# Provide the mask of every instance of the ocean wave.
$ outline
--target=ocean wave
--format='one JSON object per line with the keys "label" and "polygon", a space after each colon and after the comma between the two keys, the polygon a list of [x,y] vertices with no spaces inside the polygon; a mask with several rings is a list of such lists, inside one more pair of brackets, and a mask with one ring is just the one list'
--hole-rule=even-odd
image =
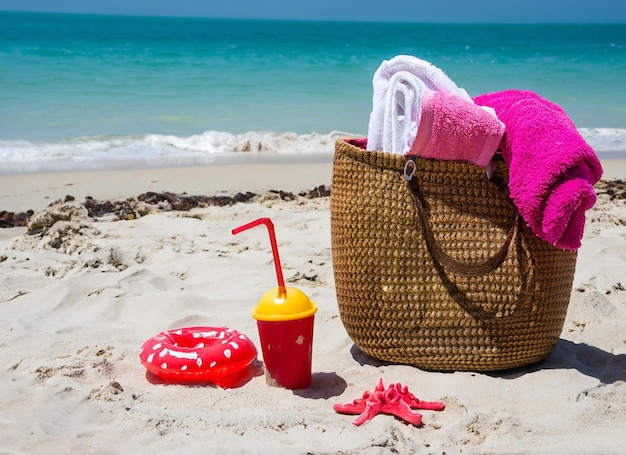
{"label": "ocean wave", "polygon": [[624,157],[626,152],[626,129],[616,128],[580,128],[579,132],[598,154],[618,154],[622,157]]}
{"label": "ocean wave", "polygon": [[231,155],[235,153],[250,156],[288,155],[299,156],[332,154],[334,149],[333,143],[338,139],[355,135],[336,131],[326,134],[311,133],[307,134],[264,132],[249,132],[238,134],[216,131],[207,131],[201,134],[185,137],[153,134],[130,136],[108,136],[86,137],[63,140],[49,141],[0,140],[0,173],[26,173],[160,167],[207,165],[214,163],[218,157]]}
{"label": "ocean wave", "polygon": [[[358,135],[336,131],[326,134],[313,133],[307,134],[268,132],[248,132],[239,134],[217,131],[207,131],[201,134],[186,137],[153,134],[129,136],[108,136],[86,137],[53,141],[0,140],[0,174],[23,173],[164,167],[207,165],[214,163],[221,156],[257,157],[262,156],[290,156],[333,155],[335,140],[344,137],[353,137]],[[626,158],[626,129],[612,128],[580,128],[580,132],[601,158]]]}

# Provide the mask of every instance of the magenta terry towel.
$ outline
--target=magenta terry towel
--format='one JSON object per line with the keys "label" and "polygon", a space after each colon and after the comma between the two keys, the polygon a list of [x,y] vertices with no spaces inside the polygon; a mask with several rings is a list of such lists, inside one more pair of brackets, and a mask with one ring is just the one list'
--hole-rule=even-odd
{"label": "magenta terry towel", "polygon": [[537,236],[562,249],[576,250],[580,247],[585,223],[585,212],[595,204],[596,196],[593,186],[601,177],[603,170],[595,153],[578,132],[574,124],[561,107],[530,91],[508,90],[474,97],[475,104],[494,108],[498,117],[506,126],[500,149],[509,168],[509,184],[510,194],[522,217]]}
{"label": "magenta terry towel", "polygon": [[416,137],[410,149],[407,154],[427,158],[445,160],[461,160],[486,168],[499,146],[506,126],[494,115],[483,108],[467,100],[450,93],[425,89],[422,98],[422,110],[420,122]]}

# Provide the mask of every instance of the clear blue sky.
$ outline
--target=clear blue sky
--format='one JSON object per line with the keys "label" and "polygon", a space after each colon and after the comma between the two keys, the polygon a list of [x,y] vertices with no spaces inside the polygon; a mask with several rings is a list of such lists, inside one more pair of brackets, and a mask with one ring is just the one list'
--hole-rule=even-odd
{"label": "clear blue sky", "polygon": [[107,14],[174,16],[190,16],[232,18],[382,21],[434,22],[626,22],[626,0],[433,0],[429,1],[415,0],[159,0],[0,0],[0,10]]}

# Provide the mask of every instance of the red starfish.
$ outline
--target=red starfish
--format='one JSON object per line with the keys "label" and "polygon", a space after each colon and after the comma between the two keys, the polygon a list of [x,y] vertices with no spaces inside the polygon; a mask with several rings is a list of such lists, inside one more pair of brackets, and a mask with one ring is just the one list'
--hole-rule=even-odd
{"label": "red starfish", "polygon": [[403,387],[400,383],[392,384],[385,390],[381,377],[373,392],[365,391],[362,398],[356,399],[351,403],[347,404],[336,404],[332,406],[336,412],[344,414],[360,414],[352,423],[358,426],[372,419],[379,414],[384,414],[393,415],[401,419],[410,424],[417,426],[421,425],[422,415],[416,409],[432,410],[439,411],[443,410],[445,406],[442,402],[427,402],[417,399],[413,394],[409,392],[407,386]]}

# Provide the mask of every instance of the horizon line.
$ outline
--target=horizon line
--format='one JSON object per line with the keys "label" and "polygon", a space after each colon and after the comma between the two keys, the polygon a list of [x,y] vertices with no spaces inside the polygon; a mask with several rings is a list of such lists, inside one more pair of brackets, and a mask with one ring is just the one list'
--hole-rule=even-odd
{"label": "horizon line", "polygon": [[384,20],[370,20],[326,19],[314,18],[310,19],[296,18],[247,17],[188,15],[121,13],[75,12],[53,11],[11,10],[0,9],[0,13],[34,14],[53,15],[88,16],[144,18],[198,19],[219,20],[261,21],[276,22],[302,22],[319,23],[382,24],[417,24],[448,25],[626,25],[626,20],[606,21],[555,21],[545,20],[523,21],[453,21],[424,20],[420,21]]}

